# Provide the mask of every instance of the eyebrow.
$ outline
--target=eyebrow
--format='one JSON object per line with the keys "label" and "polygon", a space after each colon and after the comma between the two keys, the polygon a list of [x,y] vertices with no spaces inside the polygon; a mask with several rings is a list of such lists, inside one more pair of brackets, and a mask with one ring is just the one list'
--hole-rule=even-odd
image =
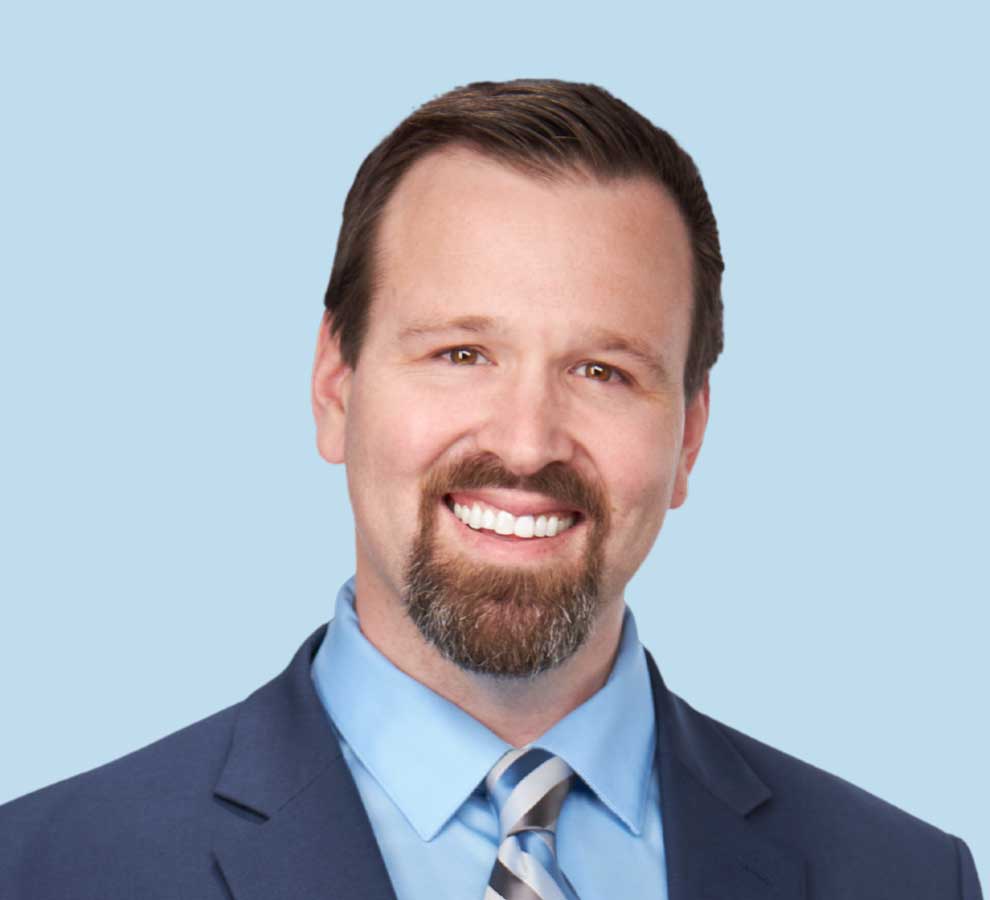
{"label": "eyebrow", "polygon": [[649,370],[656,378],[663,382],[670,382],[670,375],[661,356],[654,352],[645,341],[607,329],[595,329],[589,339],[589,343],[597,349],[607,352],[622,353],[634,359]]}
{"label": "eyebrow", "polygon": [[498,322],[492,317],[476,315],[470,315],[447,320],[432,319],[417,321],[399,331],[399,340],[405,340],[440,333],[454,331],[465,331],[473,333],[480,333],[489,332],[497,329]]}

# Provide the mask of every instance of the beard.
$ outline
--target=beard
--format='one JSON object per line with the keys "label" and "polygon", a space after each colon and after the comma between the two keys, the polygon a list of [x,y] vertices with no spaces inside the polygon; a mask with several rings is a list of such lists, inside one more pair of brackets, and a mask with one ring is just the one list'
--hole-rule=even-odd
{"label": "beard", "polygon": [[[407,562],[404,592],[406,610],[424,638],[449,660],[466,671],[508,678],[532,678],[561,664],[585,643],[602,607],[601,586],[605,539],[608,532],[608,506],[602,487],[588,482],[563,463],[553,463],[531,476],[512,475],[492,453],[468,457],[430,475],[422,491],[418,517],[418,530]],[[487,565],[439,549],[436,538],[436,519],[446,495],[455,491],[494,487],[538,492],[561,503],[562,508],[577,510],[590,527],[582,554],[577,561],[522,567]]]}

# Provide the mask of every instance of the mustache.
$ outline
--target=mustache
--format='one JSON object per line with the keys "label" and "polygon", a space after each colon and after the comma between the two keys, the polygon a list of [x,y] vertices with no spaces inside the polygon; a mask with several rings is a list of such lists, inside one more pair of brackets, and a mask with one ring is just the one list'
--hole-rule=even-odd
{"label": "mustache", "polygon": [[562,507],[576,510],[588,518],[601,524],[606,522],[608,510],[607,498],[602,486],[585,478],[563,462],[553,462],[531,475],[513,474],[494,453],[483,453],[465,457],[430,473],[424,487],[424,501],[435,501],[452,492],[482,488],[498,488],[519,490],[541,494],[559,502]]}

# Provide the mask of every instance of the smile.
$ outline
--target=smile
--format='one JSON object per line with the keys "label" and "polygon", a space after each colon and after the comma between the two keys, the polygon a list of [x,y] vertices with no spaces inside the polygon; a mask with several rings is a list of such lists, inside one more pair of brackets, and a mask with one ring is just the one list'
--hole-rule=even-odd
{"label": "smile", "polygon": [[577,520],[578,514],[561,511],[554,513],[527,514],[515,515],[507,511],[485,503],[460,504],[448,498],[447,505],[461,522],[475,530],[492,532],[498,535],[528,539],[533,538],[549,538],[559,535],[573,526]]}

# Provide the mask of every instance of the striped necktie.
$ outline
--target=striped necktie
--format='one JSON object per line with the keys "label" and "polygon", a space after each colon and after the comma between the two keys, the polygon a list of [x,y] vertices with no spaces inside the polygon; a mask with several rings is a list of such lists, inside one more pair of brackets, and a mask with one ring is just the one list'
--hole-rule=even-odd
{"label": "striped necktie", "polygon": [[498,761],[486,777],[486,785],[499,815],[501,842],[485,895],[485,900],[578,900],[576,893],[559,867],[556,855],[555,831],[561,807],[574,779],[573,771],[563,760],[542,749],[524,748],[509,751]]}

